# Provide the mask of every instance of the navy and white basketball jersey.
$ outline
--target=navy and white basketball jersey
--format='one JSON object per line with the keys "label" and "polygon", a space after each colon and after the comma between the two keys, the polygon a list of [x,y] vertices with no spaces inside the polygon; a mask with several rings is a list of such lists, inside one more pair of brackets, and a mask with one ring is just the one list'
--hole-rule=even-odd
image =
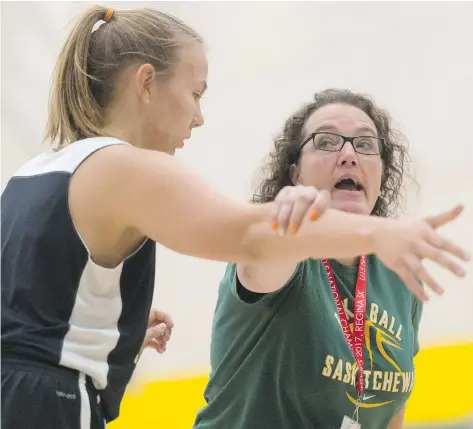
{"label": "navy and white basketball jersey", "polygon": [[18,359],[68,367],[90,376],[99,392],[105,418],[109,421],[117,417],[121,399],[135,367],[135,361],[143,343],[152,301],[155,276],[155,242],[148,240],[117,267],[112,269],[103,268],[93,262],[86,247],[73,224],[68,206],[68,189],[71,176],[84,160],[98,150],[110,145],[127,143],[111,138],[92,138],[76,142],[59,151],[52,150],[35,158],[26,164],[10,179],[1,197],[1,351],[2,359]]}

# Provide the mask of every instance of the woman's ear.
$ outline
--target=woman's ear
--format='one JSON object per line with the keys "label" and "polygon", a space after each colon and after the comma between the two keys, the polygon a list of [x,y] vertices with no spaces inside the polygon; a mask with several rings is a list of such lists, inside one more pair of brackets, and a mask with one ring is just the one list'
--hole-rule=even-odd
{"label": "woman's ear", "polygon": [[144,102],[148,104],[151,100],[150,88],[155,78],[155,72],[154,67],[150,64],[143,64],[137,69],[135,76],[135,82],[139,93]]}
{"label": "woman's ear", "polygon": [[299,179],[300,177],[300,168],[296,164],[292,164],[289,168],[289,178],[291,182],[294,186],[300,183]]}

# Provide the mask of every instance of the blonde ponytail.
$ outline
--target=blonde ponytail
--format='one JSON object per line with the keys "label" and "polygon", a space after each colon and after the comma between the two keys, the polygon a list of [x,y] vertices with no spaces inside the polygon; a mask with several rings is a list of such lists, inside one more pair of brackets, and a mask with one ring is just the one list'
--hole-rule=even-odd
{"label": "blonde ponytail", "polygon": [[[100,136],[106,108],[113,99],[117,77],[124,69],[132,65],[149,63],[153,65],[157,73],[164,77],[171,75],[174,67],[179,60],[179,48],[185,39],[203,40],[194,30],[173,16],[151,9],[142,9],[123,11],[116,11],[99,6],[94,6],[86,11],[76,22],[59,56],[54,73],[50,95],[48,120],[46,128],[45,139],[61,148],[72,142],[89,137]],[[102,20],[102,25],[95,27]]]}
{"label": "blonde ponytail", "polygon": [[57,147],[61,148],[69,142],[101,134],[99,128],[102,121],[101,110],[97,104],[90,89],[89,80],[94,78],[87,73],[90,42],[94,26],[105,17],[106,8],[96,6],[88,10],[79,18],[67,39],[59,56],[54,73],[50,95],[48,123],[46,129],[46,138],[52,142],[57,142]]}

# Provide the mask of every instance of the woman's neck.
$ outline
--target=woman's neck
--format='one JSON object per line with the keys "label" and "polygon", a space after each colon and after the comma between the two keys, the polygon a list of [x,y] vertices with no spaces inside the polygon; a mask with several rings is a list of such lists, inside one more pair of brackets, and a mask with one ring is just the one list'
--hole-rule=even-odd
{"label": "woman's neck", "polygon": [[355,266],[357,265],[359,261],[359,257],[354,257],[356,258],[349,258],[337,259],[338,262],[343,265],[348,266]]}

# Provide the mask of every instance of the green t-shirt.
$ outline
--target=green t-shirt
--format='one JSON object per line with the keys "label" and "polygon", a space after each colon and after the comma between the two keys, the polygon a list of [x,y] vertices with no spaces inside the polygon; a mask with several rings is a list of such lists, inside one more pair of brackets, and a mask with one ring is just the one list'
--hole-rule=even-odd
{"label": "green t-shirt", "polygon": [[[237,279],[236,265],[229,264],[221,284],[214,318],[211,347],[211,369],[210,379],[204,394],[207,404],[197,415],[194,429],[340,429],[344,414],[351,417],[355,409],[357,368],[355,359],[343,336],[334,300],[323,265],[320,260],[307,260],[300,264],[291,279],[282,289],[270,294],[254,294],[243,288]],[[418,351],[418,327],[423,306],[403,284],[396,274],[387,268],[374,256],[369,256],[367,263],[367,319],[365,331],[365,384],[364,399],[359,412],[362,429],[386,429],[390,421],[405,404],[412,391],[415,377],[413,358]],[[357,275],[357,267],[347,267],[332,259],[331,264],[345,307],[351,325],[353,321],[353,298]]]}

